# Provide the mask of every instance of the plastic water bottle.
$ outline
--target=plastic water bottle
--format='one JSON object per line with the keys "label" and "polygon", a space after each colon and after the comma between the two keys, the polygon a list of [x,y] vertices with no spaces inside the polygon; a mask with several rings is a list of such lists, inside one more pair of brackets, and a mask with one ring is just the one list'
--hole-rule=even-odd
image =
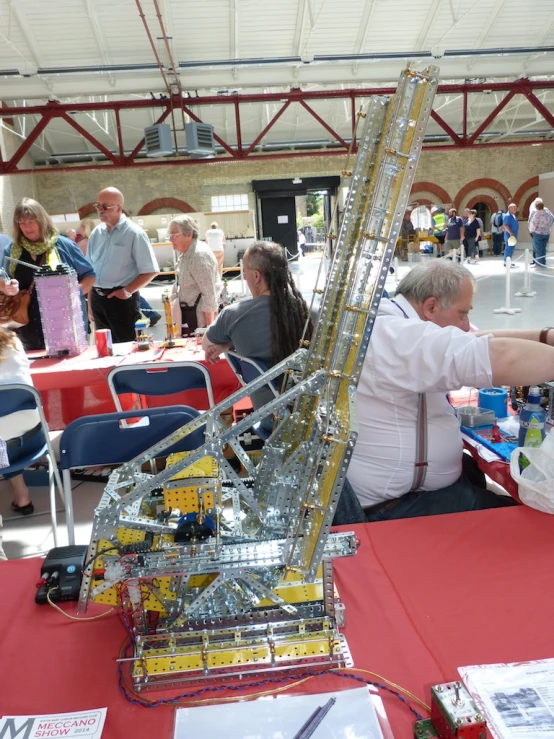
{"label": "plastic water bottle", "polygon": [[520,413],[519,447],[539,447],[545,437],[545,431],[546,415],[545,411],[540,404],[541,397],[540,388],[533,386],[529,388],[527,403]]}

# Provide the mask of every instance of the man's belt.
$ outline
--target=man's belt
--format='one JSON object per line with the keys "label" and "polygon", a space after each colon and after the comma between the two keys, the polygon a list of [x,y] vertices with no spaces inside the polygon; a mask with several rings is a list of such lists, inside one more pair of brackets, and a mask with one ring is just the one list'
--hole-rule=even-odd
{"label": "man's belt", "polygon": [[23,435],[6,440],[6,447],[8,448],[20,446],[23,446],[24,443],[35,435],[41,428],[41,423],[38,423],[35,427],[25,432]]}
{"label": "man's belt", "polygon": [[122,289],[122,287],[120,286],[109,288],[101,288],[94,286],[93,289],[95,293],[102,297],[106,297],[108,296],[113,292],[117,290]]}

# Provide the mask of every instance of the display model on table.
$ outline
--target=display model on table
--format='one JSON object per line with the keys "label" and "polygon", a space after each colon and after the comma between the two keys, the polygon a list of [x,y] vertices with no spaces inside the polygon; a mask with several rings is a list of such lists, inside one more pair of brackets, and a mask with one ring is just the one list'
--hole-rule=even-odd
{"label": "display model on table", "polygon": [[59,264],[54,271],[48,266],[43,267],[35,274],[35,282],[47,355],[51,357],[70,356],[77,356],[87,348],[87,342],[76,272],[67,265]]}
{"label": "display model on table", "polygon": [[[423,73],[403,72],[394,100],[374,98],[370,101],[348,202],[316,328],[308,349],[303,346],[258,379],[113,473],[96,513],[80,597],[81,612],[91,600],[121,606],[135,637],[129,673],[137,688],[197,679],[224,679],[249,672],[287,671],[296,668],[323,669],[350,664],[349,651],[338,624],[331,558],[355,555],[357,543],[353,533],[329,533],[355,440],[351,413],[359,374],[373,325],[374,307],[379,303],[411,185],[437,83],[435,67]],[[285,373],[290,383],[284,393],[229,429],[223,428],[219,415],[247,395]],[[236,441],[248,428],[275,411],[281,418],[255,466]],[[166,453],[178,441],[188,444],[190,451],[172,457],[163,471],[152,476],[141,471],[144,462]],[[230,443],[251,480],[238,476],[224,455],[224,446]]]}

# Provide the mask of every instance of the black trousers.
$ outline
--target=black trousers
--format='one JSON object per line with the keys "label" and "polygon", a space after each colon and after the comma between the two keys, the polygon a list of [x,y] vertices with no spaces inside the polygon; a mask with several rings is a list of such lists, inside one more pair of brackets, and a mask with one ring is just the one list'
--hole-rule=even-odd
{"label": "black trousers", "polygon": [[91,292],[91,307],[96,329],[110,329],[112,334],[112,341],[116,343],[134,341],[136,337],[135,330],[135,322],[141,318],[139,307],[139,292],[134,293],[131,298],[124,300],[114,297],[110,298],[100,294],[93,288]]}

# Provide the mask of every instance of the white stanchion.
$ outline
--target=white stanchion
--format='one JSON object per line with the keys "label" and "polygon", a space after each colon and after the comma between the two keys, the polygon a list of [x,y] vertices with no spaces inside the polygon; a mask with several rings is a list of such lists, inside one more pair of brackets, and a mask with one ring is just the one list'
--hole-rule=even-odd
{"label": "white stanchion", "polygon": [[530,252],[527,247],[524,254],[524,284],[520,291],[516,292],[515,295],[517,297],[535,297],[536,291],[531,290],[530,281]]}
{"label": "white stanchion", "polygon": [[394,257],[394,277],[395,285],[398,285],[400,281],[399,274],[399,261],[398,257]]}
{"label": "white stanchion", "polygon": [[510,303],[510,291],[511,269],[511,258],[508,257],[505,262],[506,270],[506,277],[505,300],[505,306],[498,309],[494,309],[493,312],[496,314],[506,314],[513,315],[522,311],[520,308],[511,308]]}

